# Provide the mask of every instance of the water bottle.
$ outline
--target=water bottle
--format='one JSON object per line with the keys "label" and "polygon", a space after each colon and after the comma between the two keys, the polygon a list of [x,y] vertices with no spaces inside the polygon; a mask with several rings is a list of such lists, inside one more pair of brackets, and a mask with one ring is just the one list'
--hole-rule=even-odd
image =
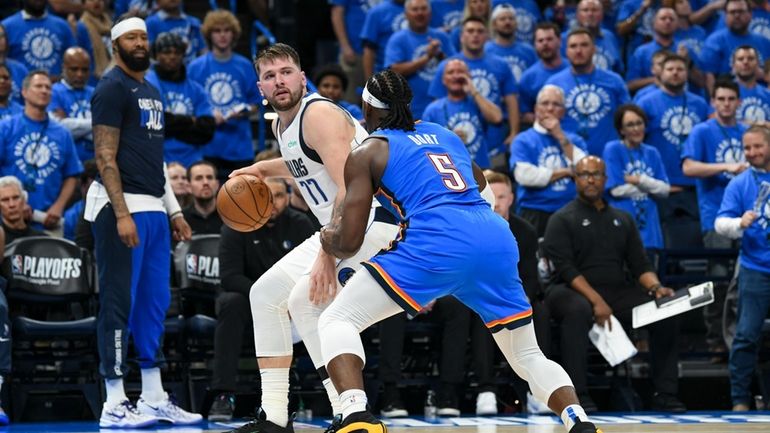
{"label": "water bottle", "polygon": [[762,395],[755,395],[754,397],[756,410],[759,411],[764,411],[766,408],[764,400]]}
{"label": "water bottle", "polygon": [[425,402],[424,411],[424,416],[426,421],[435,421],[437,418],[436,393],[432,390],[428,390]]}

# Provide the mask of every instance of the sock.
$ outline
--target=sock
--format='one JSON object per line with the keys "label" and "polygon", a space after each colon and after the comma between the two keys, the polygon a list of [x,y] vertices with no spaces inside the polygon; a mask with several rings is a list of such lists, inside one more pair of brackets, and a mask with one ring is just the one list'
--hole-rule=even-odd
{"label": "sock", "polygon": [[286,427],[288,423],[289,383],[289,368],[267,368],[260,369],[262,392],[262,408],[266,415],[267,420],[281,427]]}
{"label": "sock", "polygon": [[588,422],[588,417],[583,409],[579,404],[573,404],[566,407],[562,412],[560,416],[564,424],[569,432],[575,424],[579,422]]}
{"label": "sock", "polygon": [[122,377],[117,379],[106,379],[105,381],[106,397],[105,406],[112,407],[128,399],[125,393]]}
{"label": "sock", "polygon": [[142,387],[141,398],[149,402],[159,402],[164,401],[167,397],[166,393],[164,392],[159,368],[151,368],[147,369],[141,369],[141,383]]}
{"label": "sock", "polygon": [[322,381],[322,382],[327,392],[328,397],[330,401],[332,408],[333,415],[342,414],[342,406],[340,402],[340,397],[331,379],[328,378]]}
{"label": "sock", "polygon": [[366,411],[367,401],[366,393],[362,390],[352,389],[343,392],[338,396],[342,407],[343,420],[353,413]]}

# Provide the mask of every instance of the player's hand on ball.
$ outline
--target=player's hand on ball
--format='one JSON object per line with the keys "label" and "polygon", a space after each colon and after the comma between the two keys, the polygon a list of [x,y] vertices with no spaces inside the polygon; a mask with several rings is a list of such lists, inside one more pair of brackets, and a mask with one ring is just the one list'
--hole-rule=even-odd
{"label": "player's hand on ball", "polygon": [[261,168],[261,162],[257,162],[252,165],[235,170],[230,173],[229,178],[232,178],[236,176],[245,174],[249,174],[253,175],[262,180],[266,177],[264,173]]}
{"label": "player's hand on ball", "polygon": [[323,251],[321,251],[315,261],[311,270],[310,275],[309,299],[312,304],[317,305],[323,305],[329,302],[336,296],[337,286],[335,276],[336,274],[335,257]]}
{"label": "player's hand on ball", "polygon": [[139,245],[139,240],[136,226],[131,215],[130,214],[125,216],[117,218],[117,228],[119,237],[124,244],[130,248],[135,247]]}

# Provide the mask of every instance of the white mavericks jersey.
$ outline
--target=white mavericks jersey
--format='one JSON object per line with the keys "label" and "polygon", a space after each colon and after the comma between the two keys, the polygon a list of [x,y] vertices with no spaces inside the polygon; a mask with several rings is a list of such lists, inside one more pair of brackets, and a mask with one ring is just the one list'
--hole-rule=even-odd
{"label": "white mavericks jersey", "polygon": [[[334,104],[334,102],[313,92],[302,99],[299,110],[294,119],[284,132],[280,133],[280,121],[276,121],[274,133],[278,141],[281,155],[309,207],[322,225],[326,225],[330,222],[334,201],[338,190],[337,186],[328,173],[320,157],[316,151],[308,147],[304,140],[302,132],[302,123],[305,110],[311,104],[319,101],[323,101]],[[350,144],[352,150],[360,145],[369,134],[347,111],[340,107],[348,116],[356,129],[356,134]]]}

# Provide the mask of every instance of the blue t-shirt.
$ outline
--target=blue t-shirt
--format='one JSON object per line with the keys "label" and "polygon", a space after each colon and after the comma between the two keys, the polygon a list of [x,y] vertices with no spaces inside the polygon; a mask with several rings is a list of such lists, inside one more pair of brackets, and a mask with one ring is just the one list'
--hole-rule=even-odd
{"label": "blue t-shirt", "polygon": [[655,53],[664,49],[672,52],[676,52],[676,42],[672,42],[672,45],[665,47],[660,44],[655,40],[653,40],[638,47],[629,58],[628,63],[628,70],[625,78],[629,81],[652,76],[652,58]]}
{"label": "blue t-shirt", "polygon": [[656,83],[651,83],[639,89],[634,95],[632,99],[633,103],[638,105],[638,101],[651,92],[660,88],[658,86]]}
{"label": "blue t-shirt", "polygon": [[[600,69],[609,70],[622,75],[625,69],[620,49],[620,45],[617,38],[611,30],[602,28],[598,36],[594,38],[595,46],[595,53],[593,57],[593,64]],[[561,55],[566,57],[567,39],[570,31],[566,31],[561,34]]]}
{"label": "blue t-shirt", "polygon": [[742,237],[740,263],[748,269],[766,273],[770,271],[770,173],[758,171],[752,167],[735,177],[726,187],[724,195],[717,217],[740,218],[747,210],[752,210],[757,213],[757,217],[753,222],[744,232]]}
{"label": "blue t-shirt", "polygon": [[[86,86],[82,89],[75,89],[70,86],[64,80],[54,84],[52,88],[52,97],[49,105],[48,110],[52,112],[61,109],[65,114],[67,118],[91,119],[91,100],[94,90],[92,86]],[[79,159],[85,161],[94,158],[94,144],[92,138],[85,137],[76,140],[75,143]]]}
{"label": "blue t-shirt", "polygon": [[[207,93],[212,110],[218,110],[225,115],[238,104],[257,104],[260,99],[256,84],[257,78],[253,65],[244,57],[234,53],[228,61],[219,61],[209,52],[190,63],[188,70],[189,79],[202,85]],[[214,137],[210,143],[204,147],[203,152],[204,156],[219,158],[230,161],[241,161],[253,159],[254,155],[251,126],[248,118],[231,119],[217,127]]]}
{"label": "blue t-shirt", "polygon": [[188,64],[197,57],[198,54],[206,48],[206,44],[201,33],[201,23],[199,19],[182,13],[180,17],[171,17],[165,12],[160,10],[146,18],[147,33],[149,41],[153,42],[160,34],[168,32],[174,33],[182,37],[187,44],[184,60],[185,64]]}
{"label": "blue t-shirt", "polygon": [[[638,21],[635,30],[627,37],[626,52],[631,53],[646,40],[653,37],[653,28],[654,16],[660,6],[659,0],[653,0],[651,7],[647,9]],[[641,8],[643,0],[624,0],[620,6],[617,16],[615,25],[627,20],[632,15]]]}
{"label": "blue t-shirt", "polygon": [[12,78],[11,89],[11,98],[22,106],[24,102],[21,92],[23,81],[30,70],[20,62],[6,57],[5,63],[8,67]]}
{"label": "blue t-shirt", "polygon": [[485,53],[498,56],[504,60],[509,66],[514,77],[518,83],[524,71],[534,64],[538,59],[534,48],[529,44],[521,42],[516,42],[509,46],[503,46],[493,41],[488,41],[485,45],[484,49]]}
{"label": "blue t-shirt", "polygon": [[492,5],[493,8],[501,4],[509,4],[515,9],[516,23],[516,40],[531,43],[533,42],[535,29],[537,25],[542,19],[542,15],[539,7],[534,0],[493,0]]}
{"label": "blue t-shirt", "polygon": [[733,52],[739,47],[743,45],[747,45],[752,46],[757,49],[759,56],[759,64],[763,64],[765,59],[770,59],[770,44],[763,37],[750,33],[743,35],[738,35],[731,32],[727,29],[722,29],[711,34],[706,40],[700,58],[700,68],[706,72],[717,74],[725,74],[730,73],[731,69],[730,65]]}
{"label": "blue t-shirt", "polygon": [[554,84],[563,89],[565,94],[565,104],[566,114],[561,123],[563,129],[577,134],[583,138],[588,147],[588,152],[593,155],[601,155],[606,143],[619,137],[613,125],[613,117],[615,109],[619,106],[630,101],[628,91],[622,78],[613,72],[596,68],[589,74],[574,75],[571,69],[566,69],[554,75],[546,81],[546,84]]}
{"label": "blue t-shirt", "polygon": [[380,0],[329,0],[329,4],[333,6],[340,6],[344,8],[344,17],[346,33],[351,46],[356,53],[360,55],[362,52],[362,46],[361,33],[368,11],[377,4]]}
{"label": "blue t-shirt", "polygon": [[431,18],[430,27],[432,27],[447,32],[447,33],[458,27],[461,24],[463,16],[463,10],[465,2],[460,0],[430,0],[431,12]]}
{"label": "blue t-shirt", "polygon": [[[165,111],[173,114],[198,117],[205,116],[213,116],[206,92],[200,85],[187,78],[180,82],[162,81],[153,70],[146,75],[145,79],[159,90]],[[164,139],[164,161],[169,162],[176,161],[187,167],[194,163],[203,159],[202,146],[184,142],[172,137]]]}
{"label": "blue t-shirt", "polygon": [[675,34],[675,41],[677,41],[677,46],[682,45],[686,47],[689,55],[696,65],[700,64],[700,59],[705,41],[708,35],[704,29],[700,26],[692,25],[687,29],[678,29]]}
{"label": "blue t-shirt", "polygon": [[37,121],[29,118],[22,113],[0,122],[0,172],[4,175],[13,175],[19,179],[28,193],[28,202],[32,208],[45,211],[54,203],[59,196],[63,182],[67,178],[79,175],[83,170],[69,131],[52,119]]}
{"label": "blue t-shirt", "polygon": [[458,136],[462,138],[474,162],[482,168],[490,168],[490,163],[485,135],[487,125],[483,118],[479,109],[472,97],[467,96],[463,100],[453,101],[446,97],[434,101],[427,106],[421,118],[423,120],[441,125],[453,132],[462,131]]}
{"label": "blue t-shirt", "polygon": [[[424,33],[417,33],[409,29],[398,31],[392,35],[386,46],[384,65],[387,69],[395,64],[413,61],[425,55],[430,40],[436,40],[440,42],[442,52],[448,56],[454,55],[454,49],[445,33],[436,29],[429,29]],[[427,105],[434,99],[427,94],[431,81],[435,78],[439,61],[433,57],[427,64],[413,74],[405,77],[412,91],[413,96],[411,104],[411,111],[416,114],[422,113]]]}
{"label": "blue t-shirt", "polygon": [[119,145],[116,159],[124,192],[162,197],[164,193],[165,178],[163,170],[164,110],[161,97],[157,89],[145,80],[140,82],[129,76],[118,67],[114,67],[103,75],[94,92],[91,103],[92,111],[92,122],[94,126],[103,125],[120,129]]}
{"label": "blue t-shirt", "polygon": [[[748,128],[740,123],[735,126],[721,126],[716,119],[711,119],[694,127],[683,147],[682,154],[682,160],[687,159],[705,163],[733,163],[745,161],[742,143],[742,135]],[[704,233],[714,229],[714,221],[721,202],[725,187],[735,175],[724,172],[717,175],[705,178],[695,178],[700,215],[701,228]]]}
{"label": "blue t-shirt", "polygon": [[737,112],[737,117],[739,121],[751,123],[770,121],[770,90],[758,84],[751,89],[747,88],[739,83],[741,103]]}
{"label": "blue t-shirt", "polygon": [[[511,145],[510,167],[514,170],[516,164],[520,162],[553,169],[570,167],[570,162],[564,154],[561,146],[556,139],[549,135],[542,134],[531,128],[517,135]],[[554,212],[576,197],[575,181],[570,177],[565,177],[549,184],[543,188],[525,187],[519,184],[517,188],[516,199],[517,212],[524,208],[533,209],[548,212]],[[569,132],[564,133],[571,143],[585,151],[586,147],[585,142],[578,136]]]}
{"label": "blue t-shirt", "polygon": [[114,5],[114,17],[119,17],[133,8],[139,12],[149,13],[156,7],[156,3],[154,0],[150,2],[147,0],[115,0]]}
{"label": "blue t-shirt", "polygon": [[80,220],[80,216],[83,211],[85,200],[81,199],[70,206],[64,213],[63,217],[64,221],[63,226],[63,238],[74,241],[76,232],[77,224]]}
{"label": "blue t-shirt", "polygon": [[336,103],[348,111],[357,121],[362,122],[364,118],[362,111],[359,105],[356,105],[346,101],[341,100]]}
{"label": "blue t-shirt", "polygon": [[376,56],[374,66],[374,73],[384,70],[385,50],[389,38],[397,31],[408,28],[408,24],[405,18],[403,4],[398,4],[391,0],[386,0],[368,11],[360,36],[362,40],[362,44],[376,50]]}
{"label": "blue t-shirt", "polygon": [[518,84],[519,90],[519,97],[518,95],[520,113],[530,113],[534,111],[534,107],[536,100],[537,94],[549,78],[565,69],[569,68],[569,64],[566,60],[562,62],[560,66],[552,69],[547,69],[539,59],[535,64],[523,72],[521,79]]}
{"label": "blue t-shirt", "polygon": [[8,100],[8,107],[0,107],[0,121],[1,121],[23,112],[23,106],[19,104],[12,100]]}
{"label": "blue t-shirt", "polygon": [[68,23],[63,19],[51,14],[46,14],[40,19],[33,18],[25,19],[21,11],[3,20],[2,24],[5,29],[8,46],[8,57],[17,60],[30,70],[40,69],[45,70],[54,75],[60,75],[62,70],[62,57],[65,50],[76,45],[75,38]]}
{"label": "blue t-shirt", "polygon": [[605,161],[607,172],[606,190],[609,204],[620,209],[624,210],[633,216],[640,233],[645,248],[663,249],[663,238],[658,210],[655,201],[646,193],[639,197],[614,197],[609,191],[625,184],[625,175],[631,175],[638,176],[643,174],[649,177],[669,183],[659,152],[652,146],[642,143],[638,148],[630,149],[618,139],[606,144],[602,157]]}
{"label": "blue t-shirt", "polygon": [[[752,18],[749,25],[749,32],[753,33],[766,39],[766,43],[770,42],[770,11],[765,10],[761,5],[752,9]],[[714,30],[719,30],[727,28],[723,12],[718,15],[718,20],[714,26]]]}
{"label": "blue t-shirt", "polygon": [[[89,55],[90,59],[94,59],[93,47],[88,30],[88,29],[84,23],[79,20],[76,25],[76,31],[75,42],[76,46],[83,48]],[[94,68],[94,63],[92,60],[90,67],[92,73]]]}
{"label": "blue t-shirt", "polygon": [[707,119],[712,110],[703,98],[689,92],[674,96],[659,89],[655,89],[639,100],[638,104],[647,115],[648,119],[646,141],[657,149],[661,155],[671,185],[684,186],[694,186],[694,180],[684,175],[681,166],[681,153],[684,143],[694,126]]}

